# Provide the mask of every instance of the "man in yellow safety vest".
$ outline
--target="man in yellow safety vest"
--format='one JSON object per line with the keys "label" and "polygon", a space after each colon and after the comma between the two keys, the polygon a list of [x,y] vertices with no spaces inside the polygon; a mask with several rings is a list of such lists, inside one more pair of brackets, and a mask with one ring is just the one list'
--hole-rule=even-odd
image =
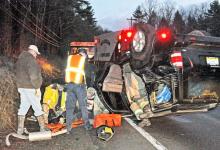
{"label": "man in yellow safety vest", "polygon": [[66,110],[66,117],[67,133],[70,133],[71,129],[72,121],[76,119],[76,114],[74,113],[76,105],[77,100],[78,100],[79,106],[82,113],[82,117],[84,121],[84,126],[86,130],[90,130],[93,128],[92,127],[89,122],[87,106],[87,98],[86,89],[85,74],[84,69],[85,71],[85,66],[87,55],[86,50],[82,48],[79,48],[77,53],[68,56],[66,72],[65,77],[65,81],[67,84],[66,88],[67,90]]}

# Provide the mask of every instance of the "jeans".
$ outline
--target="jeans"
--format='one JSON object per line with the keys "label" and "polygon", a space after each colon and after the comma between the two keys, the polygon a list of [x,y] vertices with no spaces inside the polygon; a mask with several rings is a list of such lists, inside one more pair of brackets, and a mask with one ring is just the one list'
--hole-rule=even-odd
{"label": "jeans", "polygon": [[82,119],[84,120],[85,126],[86,128],[89,124],[88,111],[86,105],[87,107],[87,99],[86,88],[85,84],[77,84],[69,83],[66,88],[67,88],[67,92],[66,109],[66,120],[67,130],[70,131],[72,127],[71,128],[72,122],[72,121],[76,119],[76,114],[74,112],[76,107],[76,103],[78,99],[79,106],[82,113]]}
{"label": "jeans", "polygon": [[27,113],[31,105],[34,111],[34,115],[36,116],[40,116],[44,114],[43,110],[42,112],[42,107],[40,102],[41,98],[41,95],[36,96],[36,90],[34,89],[18,88],[18,91],[20,94],[21,103],[20,101],[20,107],[18,111],[18,115],[23,116],[25,116]]}

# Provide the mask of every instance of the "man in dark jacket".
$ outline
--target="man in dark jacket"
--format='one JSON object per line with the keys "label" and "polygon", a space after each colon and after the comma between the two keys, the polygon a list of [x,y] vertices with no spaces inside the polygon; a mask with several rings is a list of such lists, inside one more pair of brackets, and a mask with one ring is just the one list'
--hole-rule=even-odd
{"label": "man in dark jacket", "polygon": [[28,51],[24,51],[20,54],[15,66],[16,68],[16,80],[18,91],[20,94],[20,98],[21,102],[20,103],[20,107],[18,111],[18,126],[17,133],[19,134],[23,134],[25,117],[31,105],[34,111],[34,115],[37,117],[40,128],[40,131],[45,131],[44,122],[44,118],[43,116],[44,112],[42,111],[42,107],[40,102],[41,98],[41,93],[40,89],[42,82],[41,70],[36,60],[36,56],[40,54],[36,45],[31,45],[28,47]]}

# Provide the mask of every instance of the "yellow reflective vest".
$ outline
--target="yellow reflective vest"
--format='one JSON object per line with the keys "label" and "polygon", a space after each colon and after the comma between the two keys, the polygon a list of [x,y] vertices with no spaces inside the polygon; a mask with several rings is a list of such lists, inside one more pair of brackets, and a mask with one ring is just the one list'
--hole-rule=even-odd
{"label": "yellow reflective vest", "polygon": [[[58,102],[59,96],[59,94],[58,89],[54,89],[50,86],[48,86],[47,88],[46,86],[45,92],[43,98],[43,103],[47,105],[49,108],[50,109],[55,109],[56,106]],[[62,91],[61,104],[60,109],[61,107],[62,111],[65,111],[66,110],[65,106],[66,98],[66,92]]]}
{"label": "yellow reflective vest", "polygon": [[76,84],[80,84],[83,83],[84,79],[84,74],[85,76],[84,70],[85,62],[86,58],[85,57],[80,55],[81,54],[77,54],[75,55],[70,55],[68,56],[67,65],[66,71],[65,78],[66,83],[68,83],[72,82]]}

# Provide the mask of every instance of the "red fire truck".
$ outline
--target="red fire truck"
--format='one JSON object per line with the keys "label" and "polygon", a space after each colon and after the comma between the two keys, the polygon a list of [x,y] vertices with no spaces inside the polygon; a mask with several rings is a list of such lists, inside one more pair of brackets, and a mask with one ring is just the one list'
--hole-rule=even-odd
{"label": "red fire truck", "polygon": [[92,59],[94,57],[96,45],[96,41],[92,42],[78,42],[74,41],[70,43],[70,47],[71,47],[70,53],[74,53],[78,51],[77,50],[80,48],[85,48],[87,52],[89,60],[90,59]]}

